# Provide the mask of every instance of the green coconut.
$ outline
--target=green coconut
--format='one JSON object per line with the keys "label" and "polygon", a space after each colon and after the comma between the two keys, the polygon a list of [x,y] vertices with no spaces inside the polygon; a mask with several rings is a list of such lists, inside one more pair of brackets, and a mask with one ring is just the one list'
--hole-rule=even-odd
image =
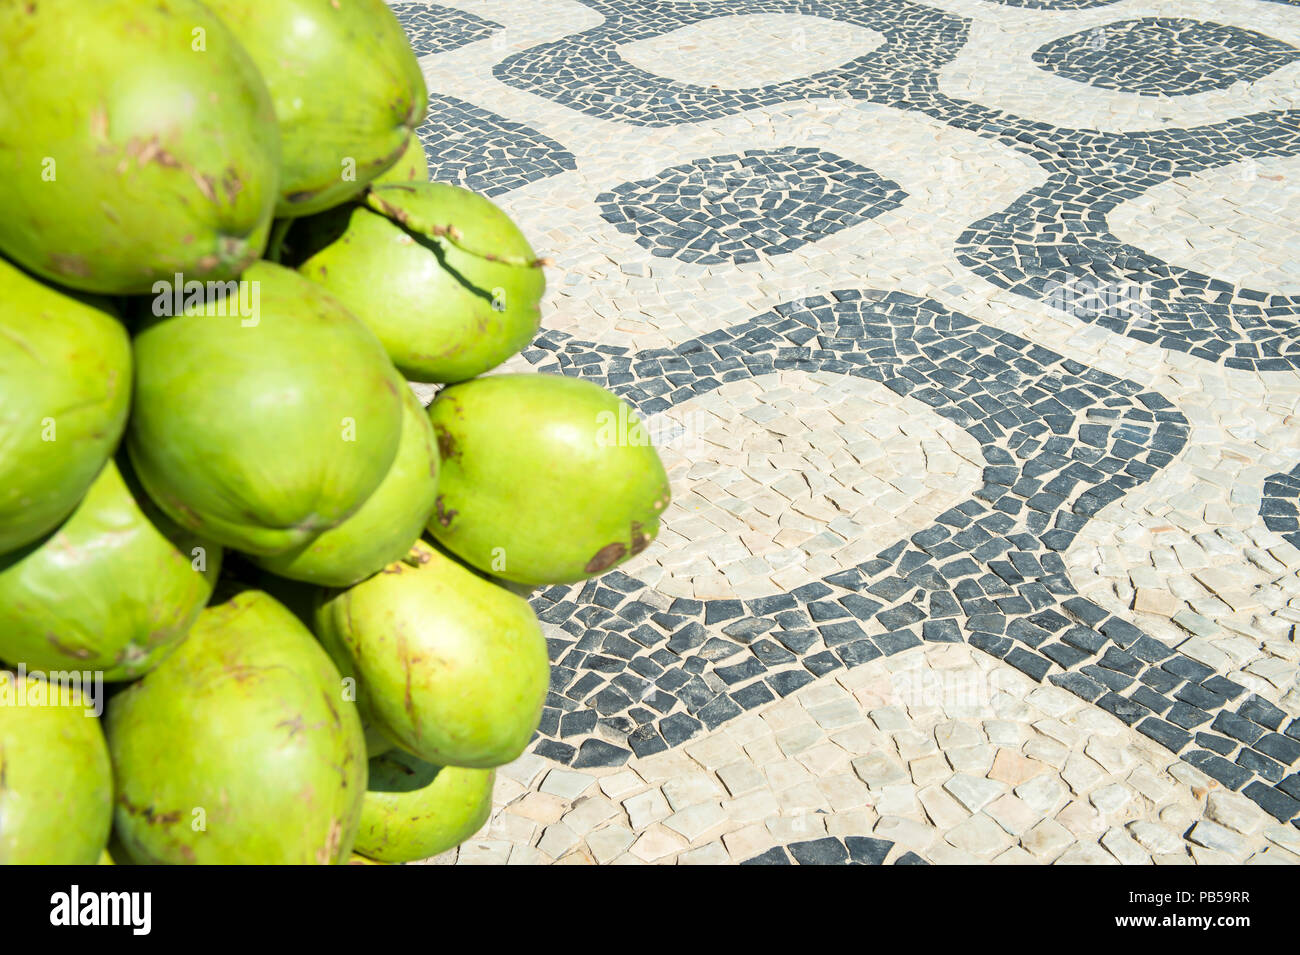
{"label": "green coconut", "polygon": [[422,405],[409,389],[405,389],[402,433],[397,455],[379,487],[353,515],[306,544],[279,555],[257,558],[256,563],[275,574],[320,585],[344,587],[357,582],[404,556],[422,533],[435,503],[439,458],[432,428]]}
{"label": "green coconut", "polygon": [[249,55],[206,5],[195,0],[41,0],[0,4],[0,47],[5,53],[0,90],[0,251],[38,274],[76,289],[113,294],[145,293],[178,273],[198,281],[233,278],[263,252],[278,191],[279,141],[270,94]]}
{"label": "green coconut", "polygon": [[62,522],[82,498],[116,446],[126,424],[131,391],[131,348],[127,332],[106,301],[58,290],[0,258],[0,554],[34,542]]}
{"label": "green coconut", "polygon": [[0,659],[32,669],[55,670],[70,668],[101,670],[106,681],[132,679],[150,670],[182,640],[210,597],[220,569],[222,549],[176,527],[153,507],[138,487],[131,486],[111,459],[71,516],[54,533],[33,546],[0,558]]}
{"label": "green coconut", "polygon": [[397,19],[381,0],[207,0],[207,5],[229,25],[261,70],[274,102],[283,147],[277,217],[305,216],[328,209],[359,194],[371,180],[395,164],[427,112],[427,93],[421,69]]}
{"label": "green coconut", "polygon": [[428,858],[455,847],[481,829],[490,817],[494,770],[436,766],[400,751],[370,759],[368,780],[355,847],[358,854],[388,863],[403,863]]}
{"label": "green coconut", "polygon": [[244,274],[238,295],[240,303],[258,303],[250,310],[223,299],[222,308],[195,306],[174,317],[149,317],[135,337],[136,378],[133,409],[126,443],[141,484],[172,520],[205,538],[254,554],[270,555],[298,548],[355,513],[380,485],[396,456],[401,432],[405,386],[372,333],[320,288],[279,266],[261,261]]}
{"label": "green coconut", "polygon": [[349,857],[366,788],[365,738],[354,706],[345,700],[339,673],[305,627],[290,612],[262,591],[245,590],[203,611],[186,640],[157,669],[111,698],[105,724],[117,787],[114,826],[123,850],[134,862],[146,864],[338,864]]}
{"label": "green coconut", "polygon": [[593,383],[565,376],[525,374],[492,376],[448,387],[440,392],[428,409],[443,460],[437,502],[429,530],[441,545],[481,571],[524,585],[570,583],[603,573],[645,549],[658,533],[660,518],[671,498],[667,475],[643,425],[625,402]]}
{"label": "green coconut", "polygon": [[397,367],[410,380],[426,382],[459,382],[486,372],[527,346],[538,330],[545,279],[543,265],[515,224],[491,200],[444,182],[372,187],[363,204],[342,207],[296,224],[289,241],[298,270],[339,299],[377,334]]}
{"label": "green coconut", "polygon": [[419,540],[407,557],[349,589],[327,593],[316,613],[316,633],[344,673],[357,679],[357,702],[365,720],[400,748],[436,764],[488,769],[511,761],[521,754],[537,728],[549,680],[547,646],[528,602],[472,573],[425,542]]}
{"label": "green coconut", "polygon": [[418,135],[413,133],[409,138],[407,146],[395,164],[372,181],[372,185],[415,183],[422,183],[430,181],[430,171],[424,146]]}
{"label": "green coconut", "polygon": [[[283,577],[267,571],[259,571],[254,576],[253,586],[265,591],[289,610],[309,629],[314,629],[316,609],[322,599],[323,587]],[[368,757],[372,757],[390,751],[395,744],[373,724],[363,687],[359,687],[354,668],[345,654],[340,654],[333,659],[344,681],[344,696],[350,702],[354,702],[364,730]]]}
{"label": "green coconut", "polygon": [[34,674],[0,670],[0,865],[31,864],[96,864],[108,841],[113,809],[113,782],[109,755],[96,711],[99,701],[72,683],[50,682]]}

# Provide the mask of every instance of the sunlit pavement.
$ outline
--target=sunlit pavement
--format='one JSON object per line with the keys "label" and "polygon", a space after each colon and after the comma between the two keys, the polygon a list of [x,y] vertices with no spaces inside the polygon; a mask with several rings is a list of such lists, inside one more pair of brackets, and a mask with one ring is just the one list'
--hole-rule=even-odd
{"label": "sunlit pavement", "polygon": [[658,542],[617,571],[583,587],[543,589],[534,599],[551,645],[554,685],[530,753],[499,772],[494,818],[478,836],[434,863],[1292,864],[1300,861],[1300,647],[1300,375],[1300,7],[1272,0],[939,0],[931,4],[853,0],[502,0],[392,4],[413,38],[433,97],[423,139],[435,175],[491,195],[553,262],[541,337],[507,367],[587,377],[623,394],[650,424],[676,492]]}

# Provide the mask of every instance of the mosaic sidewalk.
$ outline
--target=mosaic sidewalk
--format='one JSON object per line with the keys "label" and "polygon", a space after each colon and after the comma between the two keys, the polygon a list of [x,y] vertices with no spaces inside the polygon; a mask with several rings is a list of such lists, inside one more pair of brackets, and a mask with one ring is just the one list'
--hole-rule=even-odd
{"label": "mosaic sidewalk", "polygon": [[584,377],[622,394],[652,427],[676,492],[659,541],[616,573],[533,597],[551,648],[554,675],[538,738],[525,756],[499,773],[493,819],[477,837],[433,864],[1139,864],[1300,864],[1300,239],[1300,4],[1293,0],[933,0],[465,0],[392,4],[414,41],[433,97],[422,139],[436,175],[491,195],[553,261],[542,335],[507,367]]}

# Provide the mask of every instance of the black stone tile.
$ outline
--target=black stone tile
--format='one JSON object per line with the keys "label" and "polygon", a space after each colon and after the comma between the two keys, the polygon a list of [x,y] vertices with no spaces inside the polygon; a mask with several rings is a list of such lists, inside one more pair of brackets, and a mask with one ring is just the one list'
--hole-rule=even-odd
{"label": "black stone tile", "polygon": [[1191,735],[1170,723],[1153,716],[1149,716],[1135,726],[1138,731],[1176,754],[1189,744],[1191,740]]}
{"label": "black stone tile", "polygon": [[576,756],[577,751],[573,746],[543,738],[534,743],[532,751],[536,754],[568,766]]}
{"label": "black stone tile", "polygon": [[974,632],[969,635],[969,644],[1000,659],[1004,657],[1013,646],[1012,640],[990,633]]}
{"label": "black stone tile", "polygon": [[1236,761],[1239,766],[1252,771],[1271,782],[1280,782],[1286,774],[1286,767],[1269,757],[1250,749],[1243,748],[1236,757]]}
{"label": "black stone tile", "polygon": [[793,653],[798,654],[803,653],[817,642],[817,634],[809,630],[778,630],[772,632],[772,636]]}
{"label": "black stone tile", "polygon": [[622,766],[632,755],[630,751],[599,739],[589,738],[581,742],[576,756],[571,765],[576,768],[604,768]]}
{"label": "black stone tile", "polygon": [[765,680],[778,696],[784,697],[813,681],[814,677],[808,672],[801,670],[790,670],[767,675]]}
{"label": "black stone tile", "polygon": [[1191,729],[1202,725],[1210,720],[1210,714],[1187,703],[1181,701],[1174,704],[1166,715],[1168,720],[1187,729]]}
{"label": "black stone tile", "polygon": [[923,639],[928,642],[935,642],[958,643],[962,642],[962,636],[961,629],[955,620],[949,619],[931,620],[924,621],[922,629]]}
{"label": "black stone tile", "polygon": [[699,710],[697,715],[711,731],[727,720],[739,715],[743,712],[740,706],[728,696],[720,696]]}
{"label": "black stone tile", "polygon": [[1239,790],[1251,777],[1251,771],[1233,763],[1216,754],[1201,750],[1194,750],[1182,754],[1181,758],[1234,791]]}
{"label": "black stone tile", "polygon": [[732,691],[729,695],[742,709],[749,710],[772,701],[775,697],[770,688],[761,681],[757,681],[745,687]]}
{"label": "black stone tile", "polygon": [[767,669],[759,659],[752,656],[736,664],[727,666],[716,667],[714,671],[724,682],[730,685],[747,681],[764,673]]}
{"label": "black stone tile", "polygon": [[1296,799],[1300,799],[1300,773],[1293,773],[1285,778],[1276,785],[1279,790]]}
{"label": "black stone tile", "polygon": [[904,629],[877,635],[871,639],[885,656],[892,655],[922,644],[919,638],[910,630]]}
{"label": "black stone tile", "polygon": [[754,865],[792,865],[790,858],[782,847],[774,847],[759,855],[739,863],[743,866]]}
{"label": "black stone tile", "polygon": [[595,729],[598,716],[594,710],[586,709],[580,709],[563,715],[560,719],[559,735],[564,738],[589,733]]}
{"label": "black stone tile", "polygon": [[1052,643],[1039,648],[1042,653],[1063,669],[1068,669],[1077,665],[1090,658],[1091,654],[1063,643]]}
{"label": "black stone tile", "polygon": [[1199,682],[1213,675],[1214,671],[1209,667],[1183,656],[1179,655],[1163,663],[1161,667],[1165,671],[1189,681]]}
{"label": "black stone tile", "polygon": [[1061,636],[1061,640],[1066,643],[1090,654],[1094,654],[1100,652],[1106,644],[1106,638],[1097,631],[1081,626],[1074,626],[1066,630]]}
{"label": "black stone tile", "polygon": [[1149,720],[1154,719],[1146,708],[1123,697],[1114,692],[1108,692],[1096,701],[1097,705],[1116,716],[1128,725],[1132,725],[1145,716]]}
{"label": "black stone tile", "polygon": [[1226,702],[1225,698],[1211,692],[1202,685],[1189,682],[1180,687],[1175,693],[1175,698],[1203,710],[1215,710]]}
{"label": "black stone tile", "polygon": [[842,661],[830,650],[805,657],[802,662],[805,667],[816,676],[820,677],[844,665]]}
{"label": "black stone tile", "polygon": [[857,622],[849,620],[817,627],[817,632],[821,635],[822,639],[828,647],[833,647],[858,640],[866,636],[865,632]]}
{"label": "black stone tile", "polygon": [[1111,640],[1121,647],[1126,648],[1145,636],[1142,631],[1132,624],[1115,617],[1111,617],[1101,625],[1098,629]]}
{"label": "black stone tile", "polygon": [[1231,739],[1206,732],[1198,732],[1195,738],[1198,746],[1225,756],[1231,754],[1239,743]]}
{"label": "black stone tile", "polygon": [[659,720],[659,727],[660,733],[670,746],[676,746],[690,739],[702,731],[703,723],[684,713],[677,713]]}
{"label": "black stone tile", "polygon": [[1201,682],[1203,687],[1229,700],[1234,699],[1247,691],[1244,687],[1224,677],[1217,675]]}
{"label": "black stone tile", "polygon": [[1181,684],[1184,679],[1162,669],[1151,667],[1138,676],[1140,681],[1154,690],[1161,693],[1168,693]]}
{"label": "black stone tile", "polygon": [[788,844],[786,848],[799,865],[836,865],[847,864],[850,858],[849,853],[844,843],[835,838],[828,837],[820,839]]}
{"label": "black stone tile", "polygon": [[887,840],[870,837],[846,837],[844,841],[851,863],[863,865],[882,865],[894,843]]}
{"label": "black stone tile", "polygon": [[1049,660],[1040,655],[1020,647],[1015,647],[1005,655],[1004,661],[1029,676],[1040,683],[1050,670],[1051,664]]}
{"label": "black stone tile", "polygon": [[1279,788],[1267,786],[1256,780],[1245,787],[1241,792],[1279,821],[1288,822],[1300,815],[1300,801],[1283,792]]}
{"label": "black stone tile", "polygon": [[1101,667],[1135,677],[1143,668],[1142,662],[1135,657],[1115,647],[1109,647],[1098,662]]}
{"label": "black stone tile", "polygon": [[847,644],[836,648],[835,652],[847,667],[854,667],[880,657],[883,653],[869,640],[866,639]]}
{"label": "black stone tile", "polygon": [[1284,764],[1290,765],[1300,762],[1300,742],[1275,733],[1271,733],[1263,736],[1252,745],[1254,749]]}
{"label": "black stone tile", "polygon": [[745,612],[741,600],[709,600],[705,608],[705,624],[714,624],[739,617]]}
{"label": "black stone tile", "polygon": [[1285,712],[1260,697],[1252,695],[1238,708],[1238,714],[1254,722],[1271,730],[1278,730],[1286,718]]}
{"label": "black stone tile", "polygon": [[1125,690],[1135,682],[1131,678],[1117,672],[1103,668],[1094,664],[1090,664],[1081,668],[1081,672],[1117,692]]}
{"label": "black stone tile", "polygon": [[1163,714],[1174,705],[1172,701],[1145,686],[1137,686],[1130,692],[1130,699],[1150,709],[1157,714]]}
{"label": "black stone tile", "polygon": [[930,864],[914,852],[908,851],[902,855],[895,861],[894,865],[928,865]]}
{"label": "black stone tile", "polygon": [[1105,687],[1081,673],[1073,672],[1054,675],[1049,678],[1050,682],[1072,693],[1089,702],[1093,702],[1109,692]]}

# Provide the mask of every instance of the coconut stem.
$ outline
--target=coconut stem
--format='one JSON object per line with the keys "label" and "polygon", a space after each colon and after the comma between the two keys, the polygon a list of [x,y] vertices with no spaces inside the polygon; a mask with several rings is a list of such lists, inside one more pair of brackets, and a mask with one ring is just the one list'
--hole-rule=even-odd
{"label": "coconut stem", "polygon": [[281,260],[284,241],[293,222],[291,218],[274,219],[264,259],[278,264]]}

